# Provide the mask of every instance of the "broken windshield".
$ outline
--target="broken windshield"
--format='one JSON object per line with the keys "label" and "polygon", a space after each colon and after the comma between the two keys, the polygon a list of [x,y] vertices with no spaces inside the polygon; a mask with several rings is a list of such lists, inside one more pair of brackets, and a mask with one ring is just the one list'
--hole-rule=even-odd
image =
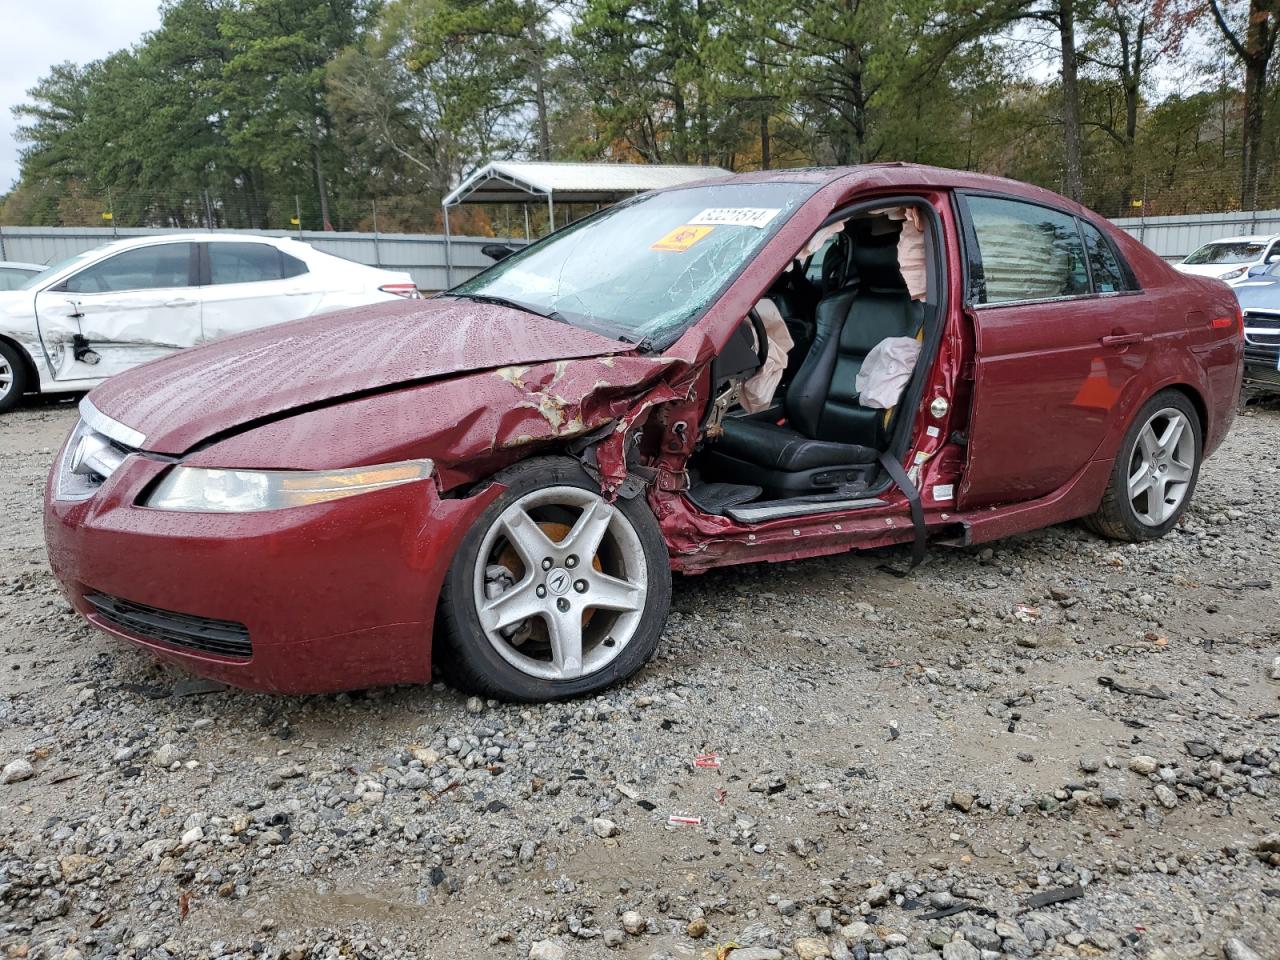
{"label": "broken windshield", "polygon": [[815,189],[810,183],[774,183],[724,184],[673,190],[627,201],[563,229],[538,244],[513,254],[477,277],[450,290],[449,295],[506,300],[524,309],[632,342],[670,343],[705,311],[724,288]]}

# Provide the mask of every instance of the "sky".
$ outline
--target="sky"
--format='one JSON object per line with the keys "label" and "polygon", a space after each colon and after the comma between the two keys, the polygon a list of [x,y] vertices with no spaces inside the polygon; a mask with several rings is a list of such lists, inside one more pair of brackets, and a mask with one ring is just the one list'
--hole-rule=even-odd
{"label": "sky", "polygon": [[68,61],[83,63],[98,59],[116,50],[133,45],[143,34],[159,25],[159,0],[0,0],[0,19],[4,24],[6,40],[4,53],[0,58],[0,194],[6,192],[19,177],[18,146],[14,138],[16,127],[10,108],[25,101],[25,92],[47,73],[53,64]]}

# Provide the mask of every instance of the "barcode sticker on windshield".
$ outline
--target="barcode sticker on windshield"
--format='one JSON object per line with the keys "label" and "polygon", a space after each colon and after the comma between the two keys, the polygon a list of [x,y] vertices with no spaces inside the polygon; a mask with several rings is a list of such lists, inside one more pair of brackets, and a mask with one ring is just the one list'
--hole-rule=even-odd
{"label": "barcode sticker on windshield", "polygon": [[684,252],[713,231],[713,226],[695,226],[685,225],[676,228],[668,233],[651,245],[650,249],[657,251]]}
{"label": "barcode sticker on windshield", "polygon": [[705,224],[746,226],[763,229],[775,216],[781,212],[779,208],[707,208],[688,221],[690,224],[699,225]]}

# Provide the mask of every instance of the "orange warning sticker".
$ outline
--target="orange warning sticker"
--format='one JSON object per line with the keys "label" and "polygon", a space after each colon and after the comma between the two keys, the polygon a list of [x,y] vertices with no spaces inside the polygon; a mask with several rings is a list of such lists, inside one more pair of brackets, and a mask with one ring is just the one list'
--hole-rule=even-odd
{"label": "orange warning sticker", "polygon": [[650,249],[659,251],[684,252],[713,231],[713,226],[699,226],[683,225],[676,228],[651,245]]}

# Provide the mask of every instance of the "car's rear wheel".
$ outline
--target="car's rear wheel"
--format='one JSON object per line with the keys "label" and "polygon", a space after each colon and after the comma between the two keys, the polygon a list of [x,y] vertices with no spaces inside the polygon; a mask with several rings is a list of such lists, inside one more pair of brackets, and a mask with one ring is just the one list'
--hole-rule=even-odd
{"label": "car's rear wheel", "polygon": [[507,487],[464,538],[447,575],[440,602],[441,656],[437,658],[447,679],[466,691],[508,700],[546,701],[593,693],[633,674],[653,655],[670,606],[670,575],[665,544],[656,520],[642,499],[605,501],[597,485],[573,459],[541,457],[509,468],[493,479]]}
{"label": "car's rear wheel", "polygon": [[31,389],[28,368],[17,348],[6,342],[0,340],[0,413],[6,412],[17,406],[25,392]]}
{"label": "car's rear wheel", "polygon": [[1086,520],[1090,527],[1107,538],[1134,542],[1160,538],[1175,525],[1188,507],[1197,482],[1203,445],[1199,417],[1190,400],[1180,391],[1166,390],[1151,398],[1137,414],[1126,433],[1114,466],[1110,484],[1098,511]]}

